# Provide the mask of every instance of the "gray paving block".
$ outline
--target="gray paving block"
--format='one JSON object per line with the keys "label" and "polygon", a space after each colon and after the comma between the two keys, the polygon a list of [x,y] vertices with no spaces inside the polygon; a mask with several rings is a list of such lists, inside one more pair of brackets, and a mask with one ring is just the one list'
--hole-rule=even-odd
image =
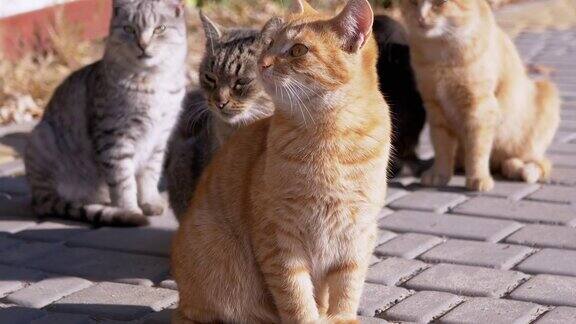
{"label": "gray paving block", "polygon": [[21,265],[28,261],[33,259],[40,258],[56,251],[64,248],[61,244],[53,243],[35,242],[29,241],[19,240],[19,244],[8,249],[4,250],[0,252],[0,262],[2,263],[16,265]]}
{"label": "gray paving block", "polygon": [[523,222],[556,224],[569,225],[576,225],[576,208],[570,205],[552,204],[530,201],[522,201],[516,202],[505,199],[482,197],[478,197],[469,200],[455,208],[455,213],[484,217],[515,220]]}
{"label": "gray paving block", "polygon": [[466,188],[466,178],[463,176],[454,176],[451,180],[448,187],[435,189],[438,190],[450,190],[465,193],[470,196],[483,196],[505,198],[513,200],[519,200],[538,189],[541,186],[537,184],[529,184],[521,182],[498,179],[495,184],[494,188],[490,191],[485,193],[469,192]]}
{"label": "gray paving block", "polygon": [[30,227],[15,234],[16,236],[30,240],[53,242],[63,242],[77,235],[91,230],[88,224],[63,220],[52,220],[40,223],[32,227]]}
{"label": "gray paving block", "polygon": [[[576,155],[576,146],[575,144],[565,143],[554,143],[548,148],[548,152],[551,153],[567,155]],[[569,121],[563,121],[561,125],[561,127],[565,130],[572,131],[576,130],[576,129],[572,127],[572,126],[576,127],[576,125]]]}
{"label": "gray paving block", "polygon": [[361,298],[360,305],[358,312],[359,315],[371,317],[379,314],[412,294],[409,290],[397,287],[391,287],[379,284],[365,283],[363,293]]}
{"label": "gray paving block", "polygon": [[409,233],[407,234],[400,235],[393,239],[375,248],[375,254],[383,256],[391,256],[400,257],[406,259],[412,259],[444,241],[442,239],[436,236],[413,233]]}
{"label": "gray paving block", "polygon": [[13,324],[27,324],[31,323],[35,319],[41,318],[48,313],[42,310],[32,309],[20,307],[9,307],[7,308],[0,308],[0,323]]}
{"label": "gray paving block", "polygon": [[138,321],[139,324],[167,324],[171,323],[171,321],[173,314],[174,310],[172,309],[166,309],[159,312],[158,312],[153,313]]}
{"label": "gray paving block", "polygon": [[396,200],[389,205],[390,208],[395,209],[407,209],[439,213],[443,213],[447,211],[451,208],[465,201],[467,197],[459,194],[423,191],[418,191]]}
{"label": "gray paving block", "polygon": [[5,193],[12,195],[30,195],[30,189],[26,180],[24,176],[17,176],[15,177],[9,176],[5,177],[0,177],[0,192]]}
{"label": "gray paving block", "polygon": [[397,236],[395,233],[389,231],[383,230],[379,230],[376,244],[379,245],[380,245],[387,242],[391,240]]}
{"label": "gray paving block", "polygon": [[389,188],[387,189],[386,204],[390,204],[392,202],[398,199],[407,195],[408,193],[407,191],[402,189],[396,188]]}
{"label": "gray paving block", "polygon": [[507,238],[506,237],[506,242],[537,247],[550,247],[555,248],[576,249],[576,228],[563,226],[541,225],[529,225],[524,227]]}
{"label": "gray paving block", "polygon": [[382,284],[389,286],[399,285],[401,283],[407,280],[428,267],[428,265],[420,261],[412,260],[407,260],[399,258],[388,258],[378,263],[370,268],[366,277],[367,282]]}
{"label": "gray paving block", "polygon": [[554,168],[553,170],[557,168],[568,168],[566,169],[576,168],[576,161],[573,157],[569,155],[551,154],[547,157],[552,161]]}
{"label": "gray paving block", "polygon": [[440,264],[432,267],[424,271],[404,284],[407,288],[418,290],[426,290],[450,292],[459,295],[485,297],[500,297],[515,288],[524,280],[528,279],[528,276],[518,272],[459,265]]}
{"label": "gray paving block", "polygon": [[451,311],[440,319],[439,322],[445,324],[475,324],[479,323],[502,324],[529,324],[538,317],[541,313],[545,311],[545,308],[537,304],[508,300],[488,298],[474,298],[465,302]]}
{"label": "gray paving block", "polygon": [[550,179],[551,183],[561,185],[572,186],[576,186],[576,169],[574,168],[558,167],[554,167]]}
{"label": "gray paving block", "polygon": [[93,280],[122,282],[133,283],[151,286],[154,282],[158,282],[164,279],[168,273],[169,262],[167,258],[151,256],[130,254],[119,252],[100,250],[85,248],[63,248],[45,257],[30,261],[26,263],[29,267],[35,268],[50,272],[85,278]]}
{"label": "gray paving block", "polygon": [[120,320],[134,320],[142,317],[152,311],[159,311],[177,302],[178,296],[177,292],[172,290],[117,283],[102,282],[63,298],[57,301],[48,308],[57,312],[84,314],[106,318]]}
{"label": "gray paving block", "polygon": [[[30,324],[95,324],[101,321],[93,320],[90,316],[79,314],[54,313],[53,313],[48,313],[48,315],[39,318],[31,321]],[[107,322],[111,324],[113,323]]]}
{"label": "gray paving block", "polygon": [[447,293],[439,292],[424,291],[422,292],[418,292],[392,307],[379,316],[388,320],[393,321],[424,323],[428,323],[439,317],[462,302],[463,300],[461,297]]}
{"label": "gray paving block", "polygon": [[510,294],[510,298],[538,303],[546,305],[561,306],[576,306],[576,278],[572,277],[545,275],[537,275],[525,283],[520,286]]}
{"label": "gray paving block", "polygon": [[543,249],[530,257],[518,265],[517,269],[523,272],[537,274],[552,274],[570,276],[576,277],[576,251],[553,249]]}
{"label": "gray paving block", "polygon": [[12,292],[22,288],[31,282],[35,282],[45,277],[45,274],[39,271],[28,269],[16,267],[0,265],[0,297],[1,297],[10,292]]}
{"label": "gray paving block", "polygon": [[458,240],[450,240],[437,246],[420,256],[420,259],[432,263],[453,263],[474,266],[478,266],[499,269],[509,269],[524,259],[535,250],[530,248],[519,246],[504,244],[498,244],[486,242],[482,242]]}
{"label": "gray paving block", "polygon": [[[36,217],[33,212],[31,206],[31,200],[30,196],[19,196],[4,194],[0,194],[0,228],[0,232],[4,232],[15,233],[16,231],[3,230],[5,226],[1,224],[7,221],[14,221],[12,222],[21,221],[34,221],[30,226],[36,223]],[[21,228],[27,228],[25,226]]]}
{"label": "gray paving block", "polygon": [[13,176],[19,176],[25,174],[25,168],[24,164],[22,160],[18,159],[18,160],[11,161],[6,163],[0,164],[0,177]]}
{"label": "gray paving block", "polygon": [[32,284],[9,295],[5,298],[7,302],[30,308],[41,308],[63,297],[88,287],[93,284],[91,282],[81,278],[71,277],[52,277]]}
{"label": "gray paving block", "polygon": [[386,229],[398,232],[412,232],[465,239],[496,242],[509,235],[523,226],[516,222],[459,215],[442,215],[413,211],[399,211],[379,221],[379,226]]}
{"label": "gray paving block", "polygon": [[154,228],[116,228],[106,227],[100,229],[83,233],[75,237],[68,242],[68,245],[120,251],[125,252],[155,255],[160,256],[169,256],[172,237],[174,232],[170,230]]}
{"label": "gray paving block", "polygon": [[358,319],[360,320],[360,324],[383,324],[390,323],[386,321],[386,320],[374,317],[368,317],[360,316]]}
{"label": "gray paving block", "polygon": [[168,279],[159,283],[159,287],[168,289],[177,290],[177,286],[176,282],[172,279]]}
{"label": "gray paving block", "polygon": [[576,203],[576,188],[559,186],[549,186],[545,185],[539,190],[527,197],[534,200],[554,202],[561,203]]}
{"label": "gray paving block", "polygon": [[534,323],[539,324],[549,324],[570,323],[576,323],[576,308],[568,307],[557,307],[544,315],[537,321]]}
{"label": "gray paving block", "polygon": [[0,234],[0,251],[6,250],[19,244],[21,244],[21,240],[19,240],[5,236],[5,235]]}

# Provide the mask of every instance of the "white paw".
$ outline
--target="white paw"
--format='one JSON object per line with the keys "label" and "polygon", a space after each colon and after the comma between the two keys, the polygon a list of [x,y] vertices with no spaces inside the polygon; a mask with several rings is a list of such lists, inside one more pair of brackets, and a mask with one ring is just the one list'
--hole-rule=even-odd
{"label": "white paw", "polygon": [[490,176],[485,176],[487,177],[475,178],[467,178],[466,181],[466,187],[468,190],[480,192],[484,192],[491,191],[494,187],[495,183],[492,177]]}

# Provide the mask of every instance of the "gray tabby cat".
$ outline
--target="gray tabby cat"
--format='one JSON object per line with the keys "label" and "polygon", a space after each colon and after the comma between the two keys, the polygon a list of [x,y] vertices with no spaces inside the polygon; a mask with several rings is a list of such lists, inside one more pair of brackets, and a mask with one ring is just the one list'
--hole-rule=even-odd
{"label": "gray tabby cat", "polygon": [[251,29],[224,29],[200,13],[207,41],[205,55],[199,70],[200,83],[203,90],[190,93],[170,141],[165,171],[170,204],[178,218],[186,211],[197,182],[203,169],[207,164],[212,154],[237,128],[269,116],[273,114],[273,105],[256,80],[256,68],[257,58],[263,45],[258,31]]}
{"label": "gray tabby cat", "polygon": [[105,53],[103,59],[72,74],[56,91],[47,108],[42,120],[32,133],[25,157],[27,177],[32,190],[33,208],[38,215],[62,217],[104,225],[142,225],[148,222],[146,217],[163,213],[164,202],[157,189],[168,138],[177,119],[185,92],[185,60],[187,53],[186,30],[182,3],[178,0],[113,0],[114,12]]}

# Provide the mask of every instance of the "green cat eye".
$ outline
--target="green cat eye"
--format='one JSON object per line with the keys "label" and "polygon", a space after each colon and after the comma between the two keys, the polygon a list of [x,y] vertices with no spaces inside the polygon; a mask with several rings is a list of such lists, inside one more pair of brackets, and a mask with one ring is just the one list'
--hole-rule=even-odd
{"label": "green cat eye", "polygon": [[161,34],[165,32],[167,28],[165,25],[161,25],[157,27],[156,27],[154,31],[155,34]]}
{"label": "green cat eye", "polygon": [[236,90],[240,90],[251,83],[253,81],[249,79],[240,79],[238,80],[237,80],[234,86],[235,91]]}
{"label": "green cat eye", "polygon": [[302,44],[296,44],[290,49],[289,54],[293,57],[300,57],[308,53],[309,52],[309,48],[306,46]]}
{"label": "green cat eye", "polygon": [[134,27],[127,25],[123,27],[123,29],[126,33],[131,34],[135,34],[135,30]]}

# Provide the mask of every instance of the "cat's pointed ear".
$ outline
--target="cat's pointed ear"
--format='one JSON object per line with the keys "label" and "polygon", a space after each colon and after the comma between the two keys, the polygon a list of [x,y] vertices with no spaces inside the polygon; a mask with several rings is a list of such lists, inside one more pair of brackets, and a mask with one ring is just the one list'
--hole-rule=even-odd
{"label": "cat's pointed ear", "polygon": [[356,53],[364,46],[371,34],[374,21],[374,13],[368,0],[349,0],[348,3],[341,13],[331,21],[334,29],[338,34],[344,43],[344,50],[350,53]]}
{"label": "cat's pointed ear", "polygon": [[289,8],[289,13],[295,15],[300,15],[309,12],[316,12],[316,10],[305,0],[292,0],[292,1]]}
{"label": "cat's pointed ear", "polygon": [[184,12],[185,5],[185,0],[166,0],[164,1],[170,4],[170,5],[174,6],[175,14],[176,17],[178,18],[182,16]]}
{"label": "cat's pointed ear", "polygon": [[219,26],[211,20],[204,14],[202,10],[200,10],[199,13],[203,26],[205,32],[206,40],[209,42],[216,42],[221,38],[222,34],[221,27]]}

